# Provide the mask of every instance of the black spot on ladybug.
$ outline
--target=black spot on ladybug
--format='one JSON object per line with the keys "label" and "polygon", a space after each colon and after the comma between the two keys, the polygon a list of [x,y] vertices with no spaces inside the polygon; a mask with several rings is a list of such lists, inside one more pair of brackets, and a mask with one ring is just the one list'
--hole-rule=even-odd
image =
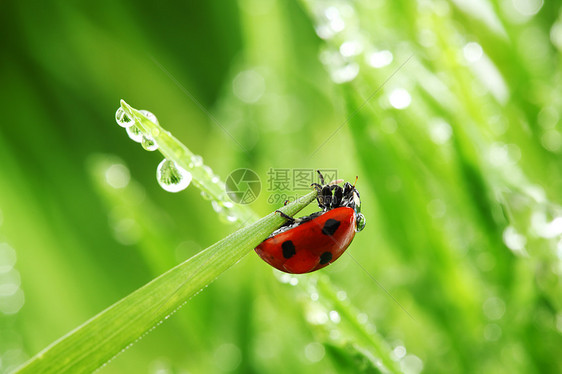
{"label": "black spot on ladybug", "polygon": [[[331,261],[333,256],[332,257],[332,253],[328,252],[324,252],[320,257],[320,265],[325,264]],[[339,222],[338,223],[339,225]]]}
{"label": "black spot on ladybug", "polygon": [[282,248],[283,257],[287,259],[291,258],[292,256],[296,254],[295,246],[294,245],[292,241],[288,240],[284,242],[281,244]]}
{"label": "black spot on ladybug", "polygon": [[341,222],[337,220],[333,219],[328,219],[325,223],[323,228],[322,229],[322,233],[330,236],[334,234],[340,225]]}

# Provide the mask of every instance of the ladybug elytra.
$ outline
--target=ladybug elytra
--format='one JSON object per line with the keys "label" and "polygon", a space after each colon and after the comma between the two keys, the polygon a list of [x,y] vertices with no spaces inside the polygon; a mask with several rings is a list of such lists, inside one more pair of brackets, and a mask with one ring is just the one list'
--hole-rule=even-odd
{"label": "ladybug elytra", "polygon": [[346,182],[343,188],[337,185],[343,181],[338,180],[325,184],[322,174],[317,170],[322,184],[314,183],[310,185],[318,191],[317,202],[322,211],[296,219],[278,211],[288,221],[254,249],[265,262],[284,272],[297,274],[313,272],[327,266],[339,258],[352,242],[356,232],[361,231],[365,226],[365,218],[360,212],[361,205],[359,193],[353,184]]}

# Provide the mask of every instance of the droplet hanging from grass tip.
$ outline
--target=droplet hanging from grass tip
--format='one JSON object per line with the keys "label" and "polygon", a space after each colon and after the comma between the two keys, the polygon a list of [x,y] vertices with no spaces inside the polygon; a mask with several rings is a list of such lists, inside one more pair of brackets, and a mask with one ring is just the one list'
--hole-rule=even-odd
{"label": "droplet hanging from grass tip", "polygon": [[165,159],[157,166],[157,178],[158,182],[163,189],[169,192],[178,192],[183,190],[188,187],[192,180],[192,176],[189,172],[182,168],[173,161]]}
{"label": "droplet hanging from grass tip", "polygon": [[121,126],[121,127],[128,128],[132,126],[135,122],[134,119],[130,118],[127,113],[123,110],[120,106],[116,112],[115,116],[117,124]]}

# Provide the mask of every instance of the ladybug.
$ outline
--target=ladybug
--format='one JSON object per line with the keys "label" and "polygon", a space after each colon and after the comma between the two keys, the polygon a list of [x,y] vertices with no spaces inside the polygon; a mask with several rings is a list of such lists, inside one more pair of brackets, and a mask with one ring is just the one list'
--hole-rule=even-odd
{"label": "ladybug", "polygon": [[268,238],[255,248],[256,253],[266,262],[277,269],[284,272],[297,274],[313,272],[327,266],[338,259],[349,246],[357,232],[361,231],[365,227],[366,219],[360,212],[360,197],[355,185],[346,182],[343,188],[337,185],[344,181],[338,180],[325,184],[323,175],[317,170],[322,184],[314,183],[310,186],[318,191],[317,202],[322,211],[316,212],[308,216],[295,219],[278,210],[276,212],[287,219],[286,223],[271,234]]}

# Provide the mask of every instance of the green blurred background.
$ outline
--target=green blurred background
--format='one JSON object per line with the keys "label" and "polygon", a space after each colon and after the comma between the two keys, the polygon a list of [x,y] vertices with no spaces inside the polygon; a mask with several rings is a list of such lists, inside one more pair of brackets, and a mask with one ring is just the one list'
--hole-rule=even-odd
{"label": "green blurred background", "polygon": [[[265,188],[251,207],[260,217],[280,206],[267,201],[274,194],[294,191],[267,191],[267,173],[270,168],[338,169],[338,177],[353,181],[357,174],[367,225],[341,259],[318,274],[282,278],[252,253],[213,283],[170,319],[101,369],[101,373],[296,373],[385,372],[385,358],[407,373],[498,372],[562,373],[562,209],[561,116],[562,100],[562,3],[539,0],[420,1],[215,0],[202,2],[3,2],[0,6],[0,87],[2,119],[0,127],[0,372],[7,372],[76,326],[171,267],[234,231],[238,226],[223,222],[194,186],[178,194],[166,193],[156,183],[155,170],[162,156],[142,150],[115,122],[114,114],[122,97],[135,107],[152,111],[163,125],[224,178],[235,168],[250,168],[261,176]],[[119,183],[112,182],[110,170],[117,173]]]}

